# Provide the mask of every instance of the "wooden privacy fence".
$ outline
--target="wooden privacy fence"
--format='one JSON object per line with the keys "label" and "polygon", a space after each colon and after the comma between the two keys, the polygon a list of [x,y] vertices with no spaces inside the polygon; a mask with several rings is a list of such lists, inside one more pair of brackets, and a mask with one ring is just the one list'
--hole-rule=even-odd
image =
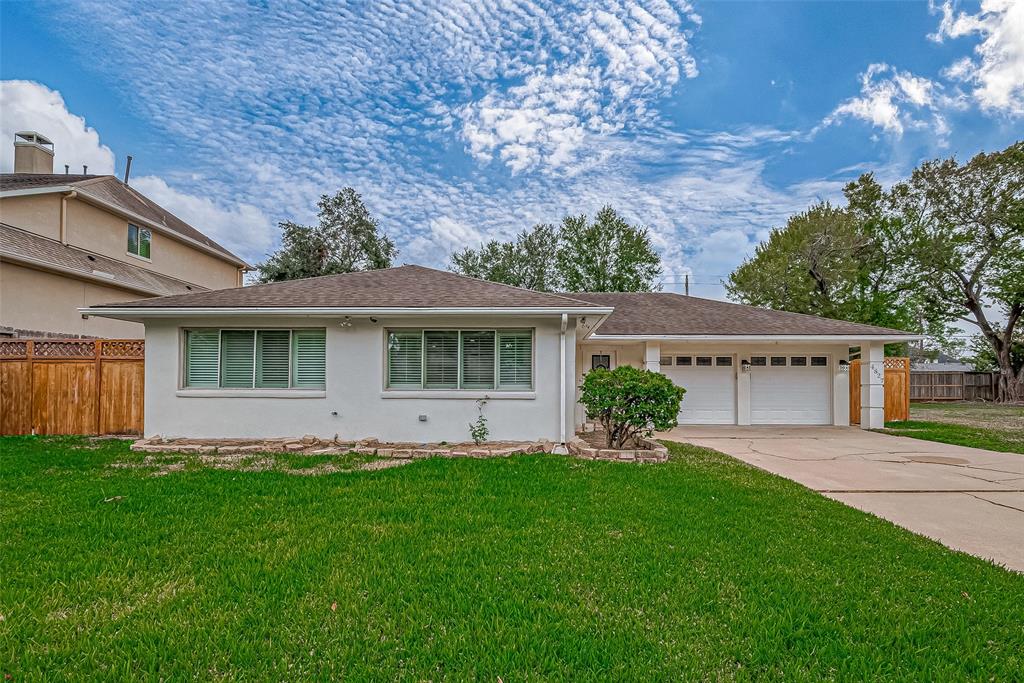
{"label": "wooden privacy fence", "polygon": [[998,374],[989,372],[941,371],[915,370],[911,374],[911,389],[910,400],[915,401],[995,401],[997,396]]}
{"label": "wooden privacy fence", "polygon": [[143,430],[144,364],[144,340],[33,340],[9,339],[0,341],[0,435],[37,434],[141,434]]}
{"label": "wooden privacy fence", "polygon": [[[910,383],[910,359],[906,357],[886,357],[884,361],[885,421],[909,421]],[[860,379],[861,363],[859,359],[851,360],[849,369],[850,377],[850,424],[860,424],[861,394]]]}

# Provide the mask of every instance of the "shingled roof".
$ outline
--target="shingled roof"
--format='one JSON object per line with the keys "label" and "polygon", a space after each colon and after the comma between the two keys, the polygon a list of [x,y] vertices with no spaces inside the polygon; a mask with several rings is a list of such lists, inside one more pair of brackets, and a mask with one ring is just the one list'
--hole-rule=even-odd
{"label": "shingled roof", "polygon": [[148,295],[168,295],[207,290],[201,287],[127,263],[79,249],[42,236],[0,223],[0,259],[16,263],[56,270],[72,275]]}
{"label": "shingled roof", "polygon": [[116,304],[107,304],[91,307],[98,311],[107,308],[157,309],[170,308],[361,308],[373,309],[396,308],[500,308],[601,309],[600,305],[574,299],[561,295],[540,292],[472,278],[416,265],[408,265],[393,268],[326,276],[190,294],[155,298]]}
{"label": "shingled roof", "polygon": [[227,260],[240,265],[246,265],[244,261],[222,246],[114,176],[106,175],[0,173],[0,192],[11,192],[21,190],[44,190],[51,187],[55,193],[64,187],[73,188],[87,201],[92,198],[138,216],[157,227],[203,245]]}
{"label": "shingled roof", "polygon": [[904,331],[801,314],[773,310],[671,293],[565,293],[568,297],[614,308],[613,314],[595,331],[598,336],[614,335],[631,336],[710,335],[716,336],[745,335],[839,335],[890,336],[911,334]]}

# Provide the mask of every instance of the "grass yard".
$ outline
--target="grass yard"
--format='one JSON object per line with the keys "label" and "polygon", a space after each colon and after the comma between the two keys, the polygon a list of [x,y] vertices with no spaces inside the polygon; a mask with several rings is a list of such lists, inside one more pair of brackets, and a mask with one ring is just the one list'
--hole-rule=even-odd
{"label": "grass yard", "polygon": [[1024,669],[1024,577],[959,553],[711,451],[674,445],[670,464],[644,466],[583,461],[547,455],[482,460],[438,458],[371,472],[360,459],[341,458],[322,476],[302,476],[282,470],[304,469],[294,455],[263,471],[217,470],[186,458],[178,469],[145,465],[123,442],[27,438],[0,439],[0,615],[0,668],[14,680],[124,678],[287,680],[313,678],[519,681],[529,679],[1016,679]]}
{"label": "grass yard", "polygon": [[999,451],[1024,454],[1024,406],[1014,406],[979,403],[911,403],[911,421],[886,423],[886,430],[899,435],[953,444]]}

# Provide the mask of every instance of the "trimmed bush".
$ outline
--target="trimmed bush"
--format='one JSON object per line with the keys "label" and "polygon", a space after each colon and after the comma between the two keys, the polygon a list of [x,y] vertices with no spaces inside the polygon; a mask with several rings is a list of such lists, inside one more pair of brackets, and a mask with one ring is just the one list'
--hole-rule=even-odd
{"label": "trimmed bush", "polygon": [[676,426],[679,409],[685,390],[660,373],[626,366],[620,366],[612,370],[598,368],[586,373],[581,388],[581,402],[586,408],[588,418],[598,421],[605,430],[607,446],[611,448],[622,448],[626,442],[639,436],[649,436],[655,431],[663,431]]}

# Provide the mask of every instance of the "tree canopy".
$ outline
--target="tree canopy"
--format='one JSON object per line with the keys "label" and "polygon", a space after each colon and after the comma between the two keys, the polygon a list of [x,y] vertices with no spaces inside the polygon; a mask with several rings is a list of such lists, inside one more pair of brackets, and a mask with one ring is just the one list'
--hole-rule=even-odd
{"label": "tree canopy", "polygon": [[358,193],[350,187],[344,187],[334,195],[322,195],[318,203],[318,225],[307,226],[288,221],[278,224],[282,230],[282,247],[263,263],[257,265],[257,282],[272,282],[390,267],[398,251],[391,239],[382,232],[376,219],[372,217]]}
{"label": "tree canopy", "polygon": [[976,326],[990,349],[1000,373],[999,396],[1005,400],[1024,400],[1024,371],[1012,363],[1013,340],[1024,310],[1024,141],[999,152],[979,154],[962,165],[954,159],[925,161],[908,178],[885,191],[870,173],[845,187],[846,206],[835,207],[823,202],[789,219],[785,227],[773,230],[768,239],[730,275],[726,286],[730,297],[745,303],[915,331],[924,331],[942,342],[959,330],[953,325],[964,322]]}
{"label": "tree canopy", "polygon": [[513,240],[506,242],[492,240],[475,249],[468,247],[452,255],[450,269],[461,274],[542,291],[651,291],[658,288],[658,279],[661,273],[660,259],[645,228],[631,225],[609,205],[597,212],[592,222],[586,215],[566,216],[559,225],[539,224],[518,234]]}

